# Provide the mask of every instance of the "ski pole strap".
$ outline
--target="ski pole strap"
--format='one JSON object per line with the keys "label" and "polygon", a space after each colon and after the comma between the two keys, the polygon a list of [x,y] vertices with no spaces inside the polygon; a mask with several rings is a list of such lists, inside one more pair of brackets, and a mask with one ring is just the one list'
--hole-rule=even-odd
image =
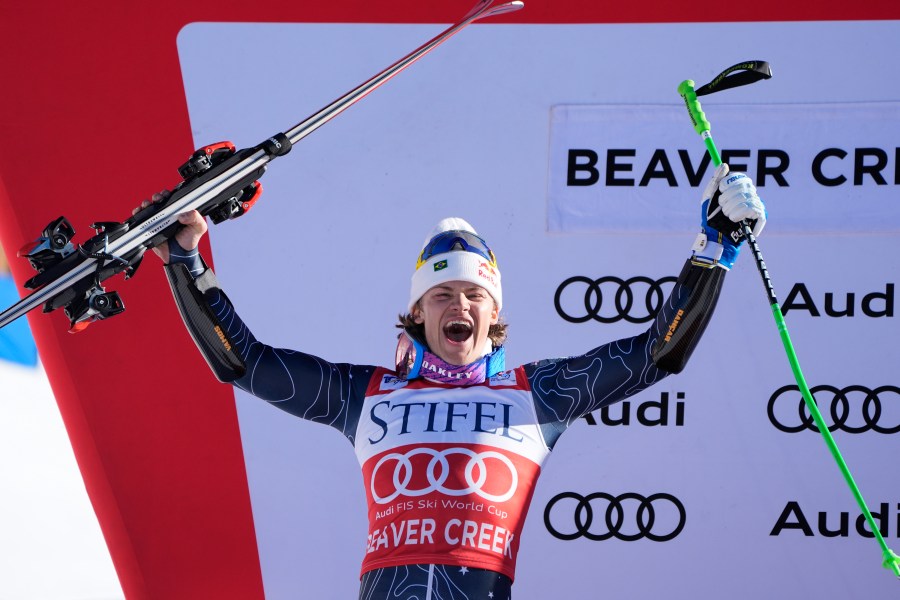
{"label": "ski pole strap", "polygon": [[718,151],[711,139],[710,134],[711,126],[700,106],[698,97],[749,84],[773,77],[769,63],[765,61],[752,60],[743,62],[728,68],[717,76],[710,82],[695,89],[695,82],[691,80],[685,80],[678,86],[678,91],[684,100],[696,132],[702,136],[715,166],[721,165],[721,159]]}
{"label": "ski pole strap", "polygon": [[715,77],[711,82],[696,89],[696,95],[701,96],[711,94],[720,91],[754,83],[763,79],[768,79],[772,77],[770,65],[765,61],[752,60],[754,61],[746,61],[730,67]]}

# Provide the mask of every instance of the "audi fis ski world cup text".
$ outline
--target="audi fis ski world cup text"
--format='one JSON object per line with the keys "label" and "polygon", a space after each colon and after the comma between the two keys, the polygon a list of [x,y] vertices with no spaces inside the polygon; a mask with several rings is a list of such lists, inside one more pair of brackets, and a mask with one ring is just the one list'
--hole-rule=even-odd
{"label": "audi fis ski world cup text", "polygon": [[[451,499],[433,500],[420,499],[416,501],[408,500],[393,503],[391,506],[381,511],[376,511],[375,516],[376,520],[384,518],[405,510],[411,510],[415,508],[434,510],[438,509],[449,510],[459,510],[471,513],[486,512],[497,516],[502,519],[507,519],[510,514],[506,511],[498,508],[494,505],[487,505],[477,502],[466,502]],[[460,495],[463,490],[454,490],[454,495]],[[433,490],[428,490],[422,493],[425,493]]]}

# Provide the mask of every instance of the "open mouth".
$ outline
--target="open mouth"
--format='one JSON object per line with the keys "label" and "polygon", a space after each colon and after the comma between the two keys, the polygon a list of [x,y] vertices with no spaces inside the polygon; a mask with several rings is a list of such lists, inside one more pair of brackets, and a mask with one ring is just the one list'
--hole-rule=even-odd
{"label": "open mouth", "polygon": [[464,321],[451,321],[446,324],[443,329],[444,334],[448,340],[454,343],[463,343],[471,337],[473,332],[472,325]]}

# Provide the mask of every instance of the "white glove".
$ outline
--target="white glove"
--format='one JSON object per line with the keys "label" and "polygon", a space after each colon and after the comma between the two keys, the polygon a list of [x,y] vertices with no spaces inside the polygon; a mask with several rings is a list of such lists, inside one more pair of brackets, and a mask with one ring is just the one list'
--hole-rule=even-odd
{"label": "white glove", "polygon": [[738,172],[729,174],[729,166],[724,163],[718,167],[704,190],[701,200],[701,232],[693,247],[695,261],[701,264],[718,265],[730,270],[737,257],[744,236],[741,223],[745,220],[749,220],[754,236],[758,236],[762,231],[766,222],[765,208],[757,193],[753,182],[746,174]]}
{"label": "white glove", "polygon": [[[707,217],[707,222],[714,227],[718,224],[715,218],[719,211],[734,223],[739,223],[744,220],[756,221],[752,226],[752,232],[755,238],[760,235],[766,223],[766,213],[765,208],[750,177],[744,173],[739,172],[729,173],[729,166],[723,162],[716,170],[713,177],[708,183],[703,195],[703,200],[713,199],[717,189],[720,194],[717,200],[718,206],[714,200],[710,204],[710,211]],[[729,234],[726,227],[717,228],[725,234]]]}

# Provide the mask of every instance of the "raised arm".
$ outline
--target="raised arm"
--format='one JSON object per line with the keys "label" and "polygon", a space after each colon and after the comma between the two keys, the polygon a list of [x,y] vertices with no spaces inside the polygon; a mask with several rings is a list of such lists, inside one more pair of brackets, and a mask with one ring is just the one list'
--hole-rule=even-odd
{"label": "raised arm", "polygon": [[704,191],[701,201],[701,231],[692,249],[694,254],[686,261],[671,293],[648,329],[642,334],[603,345],[583,355],[568,358],[542,361],[525,367],[533,392],[537,411],[549,443],[553,445],[561,433],[579,417],[640,392],[669,374],[681,372],[695,349],[715,309],[726,272],[733,266],[742,241],[738,223],[745,219],[753,219],[756,232],[761,232],[765,222],[764,208],[749,177],[741,173],[728,174],[728,166],[723,164],[716,172]]}
{"label": "raised arm", "polygon": [[375,367],[332,363],[306,353],[273,347],[258,341],[239,315],[225,293],[219,286],[212,270],[206,269],[195,279],[190,277],[191,267],[179,262],[173,251],[173,260],[165,269],[186,325],[214,373],[223,381],[229,381],[238,387],[297,417],[331,426],[339,430],[352,442],[368,381]]}
{"label": "raised arm", "polygon": [[275,348],[258,341],[239,315],[221,287],[213,271],[207,268],[196,247],[206,230],[206,222],[197,212],[181,215],[180,220],[185,227],[157,252],[166,264],[165,268],[177,305],[188,330],[213,372],[220,381],[228,382],[300,418],[332,426],[340,431],[352,442],[368,381],[375,367],[332,363],[305,353]]}

